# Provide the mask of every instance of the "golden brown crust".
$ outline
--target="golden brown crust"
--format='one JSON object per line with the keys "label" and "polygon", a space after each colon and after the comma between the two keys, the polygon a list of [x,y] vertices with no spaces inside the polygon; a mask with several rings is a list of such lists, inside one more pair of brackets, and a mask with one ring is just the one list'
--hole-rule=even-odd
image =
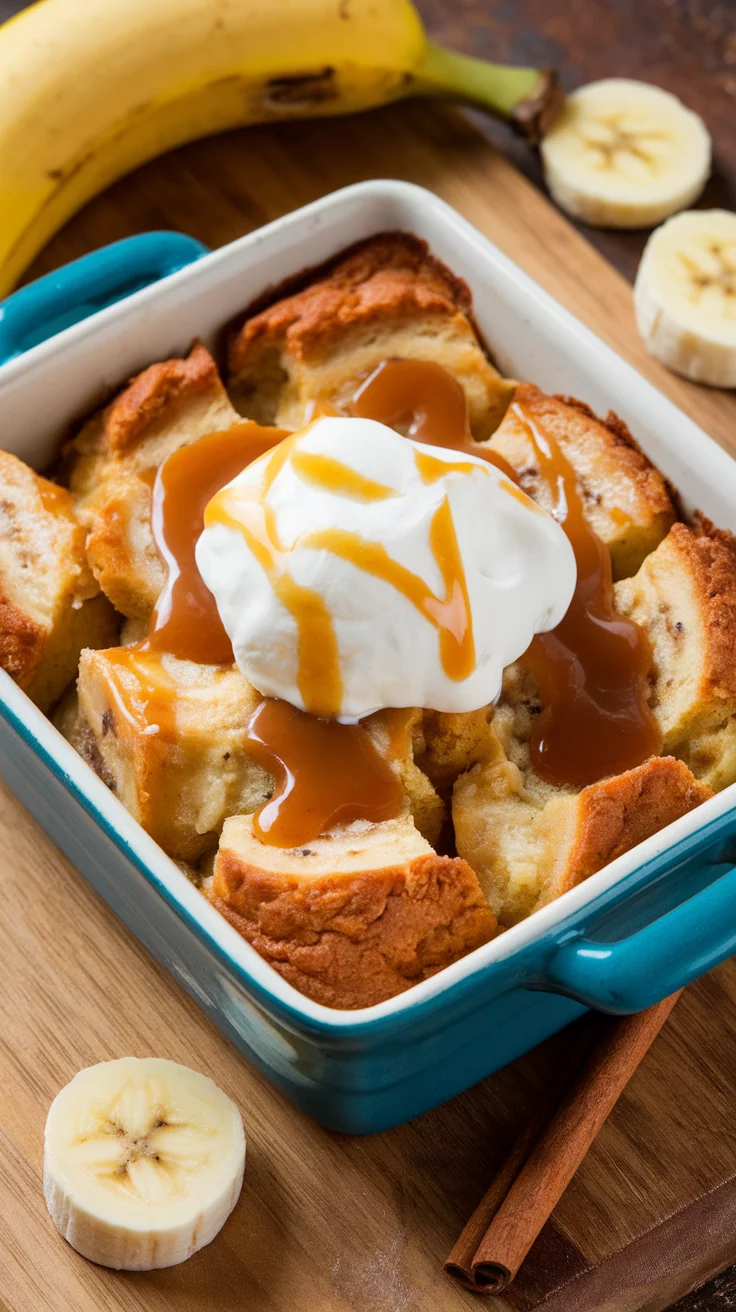
{"label": "golden brown crust", "polygon": [[693,588],[702,605],[702,620],[705,637],[702,653],[701,696],[736,710],[736,538],[729,532],[711,527],[708,535],[693,532],[683,524],[675,524],[670,531],[670,538],[679,555],[686,563],[693,582]]}
{"label": "golden brown crust", "polygon": [[195,345],[186,359],[171,359],[153,365],[133,380],[105,410],[91,417],[69,449],[70,485],[78,512],[88,529],[87,548],[89,563],[103,591],[117,609],[128,618],[147,619],[164,584],[164,568],[152,537],[151,522],[152,489],[157,468],[175,451],[210,432],[228,428],[240,419],[229,401],[210,353],[200,343]]}
{"label": "golden brown crust", "polygon": [[127,387],[108,406],[103,415],[103,440],[111,452],[123,452],[142,437],[150,426],[160,419],[163,410],[183,395],[210,388],[220,380],[213,358],[201,343],[196,343],[185,359],[174,358],[153,364],[131,380]]}
{"label": "golden brown crust", "polygon": [[583,789],[577,800],[577,823],[575,837],[564,868],[557,879],[546,891],[545,903],[582,881],[708,799],[712,794],[708,787],[697,781],[684,763],[672,757],[655,757],[632,770]]}
{"label": "golden brown crust", "polygon": [[476,437],[483,439],[496,427],[512,395],[513,385],[502,379],[486,358],[469,317],[470,297],[467,287],[429,254],[426,243],[404,233],[388,233],[372,238],[337,261],[298,292],[286,296],[246,320],[229,344],[229,383],[241,412],[260,422],[295,428],[303,424],[313,402],[328,399],[339,406],[350,398],[358,382],[388,357],[428,358],[445,366],[463,385],[468,399],[471,425]]}
{"label": "golden brown crust", "polygon": [[701,521],[695,531],[678,522],[656,550],[647,557],[637,575],[614,585],[616,607],[645,628],[653,648],[653,666],[650,701],[663,733],[664,750],[680,755],[697,776],[717,791],[736,779],[736,538]]}
{"label": "golden brown crust", "polygon": [[0,594],[0,666],[24,689],[28,687],[41,661],[47,634],[47,629],[27,615],[6,596]]}
{"label": "golden brown crust", "polygon": [[279,300],[245,322],[230,342],[228,361],[230,370],[237,375],[246,363],[253,346],[267,340],[283,341],[296,360],[308,360],[322,349],[325,339],[339,337],[348,329],[384,320],[388,316],[411,318],[417,311],[446,315],[458,311],[468,315],[471,305],[471,296],[466,283],[455,276],[430,254],[426,243],[407,233],[389,232],[368,240],[334,263],[319,277],[294,295]]}
{"label": "golden brown crust", "polygon": [[484,900],[475,876],[466,862],[429,853],[404,864],[351,874],[327,875],[311,878],[260,869],[244,861],[238,853],[221,846],[212,881],[205,894],[245,939],[290,983],[314,1000],[327,1006],[352,1009],[377,1004],[434,974],[493,937],[496,921]]}
{"label": "golden brown crust", "polygon": [[[611,412],[603,422],[586,405],[570,398],[545,395],[537,386],[526,383],[518,385],[513,399],[533,421],[542,424],[574,468],[587,519],[611,552],[615,578],[627,577],[636,572],[646,555],[654,550],[676,518],[676,510],[664,479],[641,451],[624,423]],[[548,492],[539,477],[536,456],[527,432],[512,406],[490,443],[517,469],[523,489],[548,509],[551,505]]]}

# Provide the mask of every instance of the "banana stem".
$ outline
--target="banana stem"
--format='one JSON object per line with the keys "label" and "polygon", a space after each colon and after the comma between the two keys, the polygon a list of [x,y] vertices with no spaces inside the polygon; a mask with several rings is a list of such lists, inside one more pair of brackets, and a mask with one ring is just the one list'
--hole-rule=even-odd
{"label": "banana stem", "polygon": [[428,40],[425,57],[415,74],[413,93],[419,95],[441,95],[490,110],[493,114],[507,119],[534,144],[548,127],[559,109],[562,99],[562,94],[554,71],[495,64],[456,53]]}

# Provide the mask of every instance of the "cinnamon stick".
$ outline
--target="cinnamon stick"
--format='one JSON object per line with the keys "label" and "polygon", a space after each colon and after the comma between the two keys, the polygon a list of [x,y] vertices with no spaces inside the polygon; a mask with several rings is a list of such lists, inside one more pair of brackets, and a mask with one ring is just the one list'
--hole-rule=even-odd
{"label": "cinnamon stick", "polygon": [[499,1295],[512,1280],[627,1083],[666,1020],[681,993],[676,993],[644,1012],[612,1020],[555,1111],[546,1104],[525,1129],[458,1239],[444,1266],[447,1273],[475,1292]]}

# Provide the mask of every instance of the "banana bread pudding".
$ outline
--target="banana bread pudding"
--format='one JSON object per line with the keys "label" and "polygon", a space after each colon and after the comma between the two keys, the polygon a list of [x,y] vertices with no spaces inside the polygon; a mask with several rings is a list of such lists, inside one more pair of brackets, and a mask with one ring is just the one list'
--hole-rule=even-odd
{"label": "banana bread pudding", "polygon": [[187,357],[154,362],[84,423],[46,479],[0,451],[0,663],[233,927],[290,983],[316,1001],[338,1009],[370,1006],[428,978],[579,883],[736,779],[736,540],[700,517],[684,523],[674,493],[614,413],[598,419],[584,403],[502,377],[488,357],[473,323],[469,290],[410,235],[387,232],[362,244],[245,315],[228,342],[222,375],[207,347],[195,341]]}

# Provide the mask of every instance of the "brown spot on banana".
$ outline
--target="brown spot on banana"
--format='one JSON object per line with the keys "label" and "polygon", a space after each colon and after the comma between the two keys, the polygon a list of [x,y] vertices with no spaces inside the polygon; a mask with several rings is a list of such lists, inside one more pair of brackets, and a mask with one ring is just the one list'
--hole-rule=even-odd
{"label": "brown spot on banana", "polygon": [[308,109],[339,97],[338,79],[334,68],[328,66],[317,72],[284,76],[269,79],[264,86],[263,107],[270,111],[286,109],[291,112]]}

